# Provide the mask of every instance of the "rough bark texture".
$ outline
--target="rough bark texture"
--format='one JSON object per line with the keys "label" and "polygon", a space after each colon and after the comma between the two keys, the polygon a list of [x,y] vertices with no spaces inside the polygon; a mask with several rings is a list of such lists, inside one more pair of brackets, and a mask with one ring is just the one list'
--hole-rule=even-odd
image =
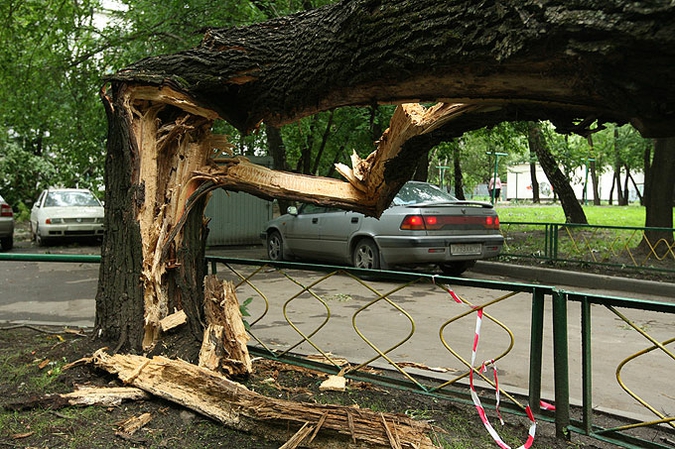
{"label": "rough bark texture", "polygon": [[415,101],[475,102],[495,104],[518,104],[568,128],[575,127],[571,119],[591,117],[621,122],[630,121],[646,135],[670,135],[675,119],[675,91],[671,74],[675,53],[675,5],[667,0],[646,3],[623,0],[584,1],[530,0],[515,2],[478,2],[467,0],[449,3],[432,0],[359,0],[345,2],[243,28],[207,30],[200,47],[176,54],[145,59],[112,76],[113,81],[161,85],[170,84],[242,130],[254,129],[260,121],[279,125],[319,111],[346,105]]}
{"label": "rough bark texture", "polygon": [[[673,224],[672,214],[673,204],[673,192],[675,188],[675,179],[672,175],[675,171],[675,138],[655,139],[653,159],[650,168],[650,176],[645,178],[645,186],[646,226],[651,227],[672,228]],[[648,245],[644,248],[649,252],[649,247],[654,248],[658,256],[663,256],[673,244],[673,232],[656,230],[647,230],[645,234],[643,245]]]}

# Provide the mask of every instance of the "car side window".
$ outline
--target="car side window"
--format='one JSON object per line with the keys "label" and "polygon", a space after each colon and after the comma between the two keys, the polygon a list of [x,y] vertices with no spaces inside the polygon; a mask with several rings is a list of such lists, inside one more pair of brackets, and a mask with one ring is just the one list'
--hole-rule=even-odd
{"label": "car side window", "polygon": [[305,203],[300,210],[300,214],[315,214],[324,213],[328,210],[327,209],[326,207],[320,206],[313,204],[309,203]]}

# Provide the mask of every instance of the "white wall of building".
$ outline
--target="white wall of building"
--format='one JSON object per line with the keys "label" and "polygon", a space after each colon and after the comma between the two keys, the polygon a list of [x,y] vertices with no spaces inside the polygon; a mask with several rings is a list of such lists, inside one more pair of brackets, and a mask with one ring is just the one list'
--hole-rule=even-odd
{"label": "white wall of building", "polygon": [[[533,197],[529,163],[508,167],[508,175],[506,189],[506,200],[532,200]],[[613,171],[610,167],[606,167],[604,172],[599,179],[599,193],[601,201],[608,201],[612,185]],[[541,167],[537,164],[536,176],[539,183],[540,199],[552,199],[554,195],[549,181]],[[584,186],[586,179],[586,169],[582,167],[575,171],[571,184],[579,200],[584,200]],[[641,193],[643,192],[644,178],[643,173],[639,172],[631,174]],[[629,200],[633,202],[639,200],[634,184],[629,180],[628,184],[629,194]],[[588,174],[588,185],[586,198],[589,202],[593,202],[593,193],[592,182],[589,169]],[[626,176],[625,172],[621,172],[621,187],[623,188]],[[616,200],[617,194],[615,189],[612,199]],[[502,192],[502,200],[504,197],[504,192]]]}

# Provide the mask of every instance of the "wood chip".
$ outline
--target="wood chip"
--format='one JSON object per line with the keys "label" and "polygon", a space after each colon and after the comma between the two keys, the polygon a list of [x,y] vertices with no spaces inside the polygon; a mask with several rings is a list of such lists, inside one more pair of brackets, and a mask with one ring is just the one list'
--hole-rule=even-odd
{"label": "wood chip", "polygon": [[319,387],[320,391],[329,391],[344,392],[346,389],[346,379],[342,376],[330,375],[327,380],[321,383]]}
{"label": "wood chip", "polygon": [[133,435],[137,431],[143,427],[152,420],[152,415],[146,412],[138,416],[131,417],[126,420],[122,422],[117,424],[120,431],[121,431],[128,435]]}

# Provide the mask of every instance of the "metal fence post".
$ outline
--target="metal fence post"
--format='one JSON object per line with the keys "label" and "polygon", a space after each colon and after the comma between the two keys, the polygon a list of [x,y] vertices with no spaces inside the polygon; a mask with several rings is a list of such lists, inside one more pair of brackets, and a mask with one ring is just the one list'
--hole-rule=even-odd
{"label": "metal fence post", "polygon": [[588,297],[585,295],[581,297],[581,311],[582,365],[583,413],[583,424],[586,434],[592,433],[592,360],[591,318],[591,305]]}
{"label": "metal fence post", "polygon": [[545,306],[544,299],[544,290],[536,288],[532,295],[532,308],[530,346],[529,399],[530,408],[536,413],[540,409],[541,395],[541,382],[542,366],[544,315],[544,310]]}
{"label": "metal fence post", "polygon": [[553,302],[553,311],[552,315],[553,323],[553,341],[554,359],[555,405],[556,409],[555,413],[556,435],[559,437],[569,439],[570,410],[569,397],[569,367],[567,313],[567,294],[556,289],[552,292]]}

